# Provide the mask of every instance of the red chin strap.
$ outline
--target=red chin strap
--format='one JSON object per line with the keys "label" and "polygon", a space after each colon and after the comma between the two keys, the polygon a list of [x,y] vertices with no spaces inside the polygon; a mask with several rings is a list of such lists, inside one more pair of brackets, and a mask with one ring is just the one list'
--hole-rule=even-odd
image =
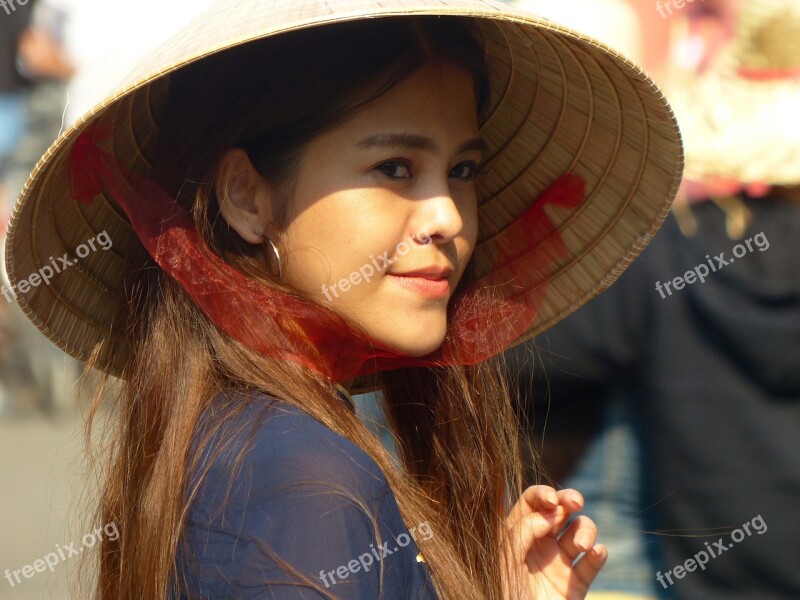
{"label": "red chin strap", "polygon": [[186,290],[200,309],[224,332],[258,353],[279,360],[294,361],[337,383],[359,376],[405,367],[427,367],[478,363],[498,354],[528,330],[547,291],[547,274],[555,261],[569,253],[543,208],[547,203],[574,209],[584,200],[585,181],[569,173],[550,185],[533,205],[495,240],[498,250],[493,270],[452,301],[447,332],[443,343],[436,351],[423,357],[412,357],[395,352],[351,325],[335,311],[269,287],[242,274],[211,251],[201,239],[188,213],[154,181],[128,173],[116,157],[100,148],[100,143],[114,136],[114,127],[96,120],[78,137],[70,157],[70,192],[73,199],[87,205],[104,192],[122,208],[151,258]]}

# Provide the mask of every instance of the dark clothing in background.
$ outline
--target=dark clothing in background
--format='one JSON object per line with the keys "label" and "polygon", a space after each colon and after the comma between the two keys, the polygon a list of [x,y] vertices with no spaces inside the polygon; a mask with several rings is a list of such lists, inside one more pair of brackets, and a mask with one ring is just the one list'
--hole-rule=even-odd
{"label": "dark clothing in background", "polygon": [[[416,560],[419,551],[410,530],[414,526],[416,539],[428,539],[434,534],[425,526],[405,525],[388,482],[376,463],[361,449],[292,405],[258,394],[239,419],[224,426],[222,433],[214,437],[210,448],[225,448],[220,458],[216,459],[192,506],[185,532],[197,565],[193,566],[186,555],[179,560],[179,573],[187,585],[180,598],[229,599],[317,599],[326,597],[308,587],[299,587],[290,570],[268,555],[270,549],[335,598],[364,600],[377,598],[434,600],[436,596],[425,564]],[[253,425],[256,429],[254,444],[246,454],[241,471],[235,475],[227,498],[232,463]],[[266,418],[260,422],[257,417],[268,403]],[[378,592],[383,568],[383,596]],[[364,505],[363,509],[349,495],[355,495]],[[205,451],[202,463],[206,464],[211,454]],[[372,520],[376,518],[380,542]]]}
{"label": "dark clothing in background", "polygon": [[[800,598],[800,319],[800,205],[774,198],[744,199],[754,218],[743,240],[731,240],[725,234],[725,214],[711,201],[691,207],[700,226],[698,236],[685,238],[671,215],[649,246],[610,289],[534,341],[549,380],[550,416],[565,425],[582,406],[603,402],[613,396],[625,396],[639,409],[635,417],[643,432],[645,462],[654,486],[646,514],[655,519],[665,551],[664,570],[670,570],[710,547],[721,537],[728,548],[701,568],[686,573],[658,592],[689,600],[782,600]],[[705,280],[660,293],[656,287],[700,265],[709,266]],[[536,356],[536,375],[529,365],[526,378],[535,377],[531,396],[543,403],[549,388]],[[762,232],[751,251],[732,253],[737,244]],[[747,522],[751,532],[735,543],[729,534]],[[514,357],[530,356],[531,345],[519,347]]]}
{"label": "dark clothing in background", "polygon": [[[15,10],[11,9],[12,4],[6,3],[7,9],[0,6],[0,93],[4,93],[20,91],[28,87],[30,82],[19,75],[16,66],[18,41],[20,36],[29,24],[35,0],[29,0],[26,5],[20,5],[16,2],[12,3]],[[10,11],[7,15],[6,10]]]}

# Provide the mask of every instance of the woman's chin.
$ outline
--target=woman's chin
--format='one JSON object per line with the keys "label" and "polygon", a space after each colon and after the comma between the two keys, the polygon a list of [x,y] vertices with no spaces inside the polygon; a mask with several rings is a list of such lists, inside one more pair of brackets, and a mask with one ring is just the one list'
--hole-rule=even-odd
{"label": "woman's chin", "polygon": [[430,313],[398,315],[395,319],[390,321],[386,319],[354,321],[372,340],[376,344],[386,349],[405,356],[414,357],[422,357],[436,351],[445,340],[447,331],[447,316],[444,312],[440,314],[432,315]]}
{"label": "woman's chin", "polygon": [[415,339],[405,339],[401,340],[393,339],[386,345],[396,352],[411,357],[423,357],[435,351],[440,347],[444,340],[444,334],[433,338],[428,334],[425,340]]}

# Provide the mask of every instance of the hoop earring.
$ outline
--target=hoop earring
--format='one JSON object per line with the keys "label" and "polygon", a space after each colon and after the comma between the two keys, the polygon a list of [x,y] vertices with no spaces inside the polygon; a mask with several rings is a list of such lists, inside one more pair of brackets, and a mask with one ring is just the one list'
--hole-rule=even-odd
{"label": "hoop earring", "polygon": [[[257,235],[261,235],[267,244],[268,243],[276,257],[278,268],[278,278],[281,279],[282,277],[282,269],[280,253],[275,245],[268,236],[264,233],[259,234],[258,232],[254,231]],[[263,247],[264,246],[266,252],[266,244],[262,242]]]}

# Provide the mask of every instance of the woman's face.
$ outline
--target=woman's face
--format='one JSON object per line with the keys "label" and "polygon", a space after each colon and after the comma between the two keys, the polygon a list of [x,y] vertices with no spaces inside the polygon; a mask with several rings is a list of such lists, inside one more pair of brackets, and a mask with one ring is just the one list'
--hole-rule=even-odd
{"label": "woman's face", "polygon": [[[271,238],[280,251],[284,281],[307,296],[320,300],[362,328],[366,333],[384,345],[411,356],[423,356],[441,346],[447,326],[447,305],[475,246],[478,228],[475,171],[482,161],[483,143],[480,139],[471,73],[459,66],[444,64],[439,68],[426,65],[337,128],[318,136],[304,150],[284,230],[269,229]],[[257,176],[253,197],[262,232],[266,229],[273,213],[269,203],[277,198],[268,182]]]}

